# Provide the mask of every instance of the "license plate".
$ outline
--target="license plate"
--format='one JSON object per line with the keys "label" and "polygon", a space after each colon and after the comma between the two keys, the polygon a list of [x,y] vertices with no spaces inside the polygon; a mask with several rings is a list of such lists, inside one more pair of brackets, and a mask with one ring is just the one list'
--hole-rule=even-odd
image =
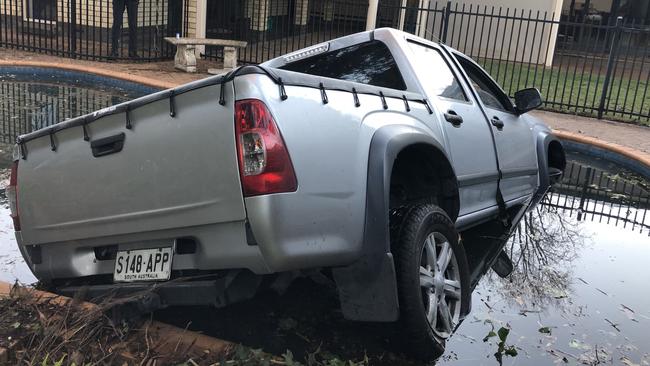
{"label": "license plate", "polygon": [[116,257],[114,273],[114,282],[120,282],[149,281],[157,281],[168,280],[170,276],[173,250],[169,247],[165,248],[161,248],[123,251],[118,251]]}

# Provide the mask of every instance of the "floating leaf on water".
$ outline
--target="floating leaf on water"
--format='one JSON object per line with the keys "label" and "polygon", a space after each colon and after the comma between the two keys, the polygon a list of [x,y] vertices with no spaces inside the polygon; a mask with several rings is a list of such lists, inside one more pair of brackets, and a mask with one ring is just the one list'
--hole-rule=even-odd
{"label": "floating leaf on water", "polygon": [[625,356],[620,359],[621,363],[627,366],[640,366],[640,364],[632,362],[628,357]]}
{"label": "floating leaf on water", "polygon": [[583,343],[575,339],[573,339],[569,342],[569,346],[573,348],[583,350],[587,350],[591,349],[591,346],[585,343]]}
{"label": "floating leaf on water", "polygon": [[635,313],[630,308],[626,306],[621,304],[621,308],[619,308],[621,311],[625,313],[629,320],[631,320],[635,321]]}
{"label": "floating leaf on water", "polygon": [[510,329],[503,327],[501,327],[497,332],[497,333],[499,337],[502,342],[505,342],[509,334],[510,330]]}
{"label": "floating leaf on water", "polygon": [[596,288],[596,290],[607,296],[609,296],[606,292],[598,288]]}
{"label": "floating leaf on water", "polygon": [[285,364],[291,366],[295,365],[294,361],[294,357],[291,351],[289,350],[287,350],[285,354],[282,355]]}
{"label": "floating leaf on water", "polygon": [[551,328],[549,327],[542,327],[537,330],[541,333],[547,334],[551,334]]}
{"label": "floating leaf on water", "polygon": [[514,346],[509,346],[511,347],[506,348],[504,354],[513,357],[515,357],[519,354]]}
{"label": "floating leaf on water", "polygon": [[483,339],[483,342],[487,342],[489,339],[490,338],[497,336],[497,335],[494,331],[490,331]]}
{"label": "floating leaf on water", "polygon": [[518,305],[523,306],[524,306],[525,303],[521,296],[517,296],[515,297],[515,301],[516,301]]}

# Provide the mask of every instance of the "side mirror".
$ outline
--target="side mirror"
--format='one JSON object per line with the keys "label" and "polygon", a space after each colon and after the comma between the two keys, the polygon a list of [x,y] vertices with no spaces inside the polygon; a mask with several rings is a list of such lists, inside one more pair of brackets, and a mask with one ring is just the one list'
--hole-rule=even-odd
{"label": "side mirror", "polygon": [[527,88],[518,91],[514,94],[515,106],[517,114],[523,114],[529,111],[537,108],[543,104],[542,97],[538,89],[534,88]]}

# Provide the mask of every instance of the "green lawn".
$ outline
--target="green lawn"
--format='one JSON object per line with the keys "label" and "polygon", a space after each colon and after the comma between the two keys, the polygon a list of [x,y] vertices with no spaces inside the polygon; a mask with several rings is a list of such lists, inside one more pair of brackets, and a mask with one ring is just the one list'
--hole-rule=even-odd
{"label": "green lawn", "polygon": [[[591,76],[589,67],[582,71],[579,65],[576,71],[573,65],[566,65],[560,69],[556,67],[548,68],[541,65],[532,65],[512,62],[484,60],[477,61],[490,73],[509,94],[513,95],[515,91],[528,87],[537,87],[547,103],[544,108],[549,110],[589,116],[597,116],[597,109],[599,105],[605,76],[593,72]],[[639,79],[637,70],[632,77],[621,77],[619,72],[611,78],[609,98],[606,102],[606,108],[613,111],[603,113],[605,118],[632,122],[644,125],[650,125],[650,88],[647,82],[647,74]],[[625,115],[630,112],[644,115],[644,117]]]}

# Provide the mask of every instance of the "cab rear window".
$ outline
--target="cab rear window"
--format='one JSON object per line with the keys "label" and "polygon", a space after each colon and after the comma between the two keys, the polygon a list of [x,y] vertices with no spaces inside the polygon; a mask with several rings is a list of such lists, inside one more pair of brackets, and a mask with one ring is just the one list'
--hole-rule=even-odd
{"label": "cab rear window", "polygon": [[395,61],[387,46],[381,41],[370,41],[315,56],[285,65],[281,69],[319,76],[356,82],[371,85],[401,90],[405,90],[406,86]]}

